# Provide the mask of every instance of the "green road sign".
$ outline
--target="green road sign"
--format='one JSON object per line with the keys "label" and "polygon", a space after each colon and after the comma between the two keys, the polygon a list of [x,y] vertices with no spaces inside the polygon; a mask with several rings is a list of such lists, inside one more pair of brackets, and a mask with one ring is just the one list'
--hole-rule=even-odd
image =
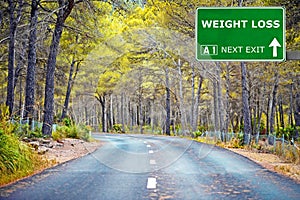
{"label": "green road sign", "polygon": [[285,61],[285,10],[281,7],[212,7],[201,7],[197,9],[196,18],[196,59],[202,61]]}

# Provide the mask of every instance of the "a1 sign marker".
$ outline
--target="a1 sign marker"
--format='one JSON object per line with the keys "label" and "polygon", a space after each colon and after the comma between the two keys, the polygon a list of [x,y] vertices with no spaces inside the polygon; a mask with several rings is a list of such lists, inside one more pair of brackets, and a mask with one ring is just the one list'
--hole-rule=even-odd
{"label": "a1 sign marker", "polygon": [[201,7],[197,9],[196,18],[196,59],[202,61],[285,61],[285,10],[281,7]]}

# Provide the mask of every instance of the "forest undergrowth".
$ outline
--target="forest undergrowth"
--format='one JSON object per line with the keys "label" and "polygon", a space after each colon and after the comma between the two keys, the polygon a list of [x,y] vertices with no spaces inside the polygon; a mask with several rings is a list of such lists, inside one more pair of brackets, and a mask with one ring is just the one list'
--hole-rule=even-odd
{"label": "forest undergrowth", "polygon": [[9,116],[9,112],[8,107],[1,105],[0,108],[0,185],[4,185],[20,179],[31,175],[37,172],[49,167],[53,165],[52,161],[47,160],[41,155],[36,150],[31,144],[24,141],[29,140],[35,141],[41,139],[46,139],[61,140],[64,138],[68,138],[81,139],[87,141],[91,141],[92,139],[90,135],[90,127],[83,125],[78,125],[73,123],[67,119],[58,126],[57,130],[53,132],[52,137],[47,137],[43,136],[40,129],[36,128],[35,130],[31,131],[28,124],[12,123]]}

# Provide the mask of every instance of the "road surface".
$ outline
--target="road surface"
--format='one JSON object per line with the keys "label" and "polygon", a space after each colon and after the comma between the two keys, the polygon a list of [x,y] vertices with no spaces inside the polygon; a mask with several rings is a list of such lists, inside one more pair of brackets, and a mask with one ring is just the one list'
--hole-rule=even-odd
{"label": "road surface", "polygon": [[124,199],[225,199],[300,199],[300,185],[290,179],[267,170],[246,158],[224,149],[180,138],[144,135],[94,134],[95,138],[104,142],[103,146],[98,150],[86,156],[55,167],[6,187],[0,189],[1,199],[46,199],[76,200],[87,199],[99,199],[103,200]]}

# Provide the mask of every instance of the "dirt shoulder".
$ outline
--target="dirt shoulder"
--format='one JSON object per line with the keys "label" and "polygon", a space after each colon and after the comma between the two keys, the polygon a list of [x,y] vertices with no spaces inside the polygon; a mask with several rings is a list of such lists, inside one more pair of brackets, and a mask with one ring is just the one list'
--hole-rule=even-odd
{"label": "dirt shoulder", "polygon": [[44,159],[50,160],[52,164],[53,162],[53,166],[59,164],[78,158],[93,152],[99,148],[102,144],[100,141],[87,142],[82,140],[66,138],[58,142],[56,141],[52,143],[54,143],[52,148],[48,148],[46,152],[42,155]]}
{"label": "dirt shoulder", "polygon": [[0,185],[0,187],[6,186],[23,179],[34,175],[43,171],[47,169],[68,161],[79,158],[93,152],[104,144],[100,141],[87,142],[82,140],[67,138],[60,141],[47,140],[39,139],[41,140],[26,141],[27,144],[37,151],[40,156],[40,161],[44,163],[40,166],[32,173],[26,176],[19,179],[12,180],[11,182]]}
{"label": "dirt shoulder", "polygon": [[230,150],[234,152],[244,156],[257,163],[269,170],[272,171],[282,174],[293,179],[297,182],[300,183],[300,165],[298,165],[284,161],[283,159],[276,155],[268,153],[264,153],[256,152],[249,150],[242,149],[228,148]]}

